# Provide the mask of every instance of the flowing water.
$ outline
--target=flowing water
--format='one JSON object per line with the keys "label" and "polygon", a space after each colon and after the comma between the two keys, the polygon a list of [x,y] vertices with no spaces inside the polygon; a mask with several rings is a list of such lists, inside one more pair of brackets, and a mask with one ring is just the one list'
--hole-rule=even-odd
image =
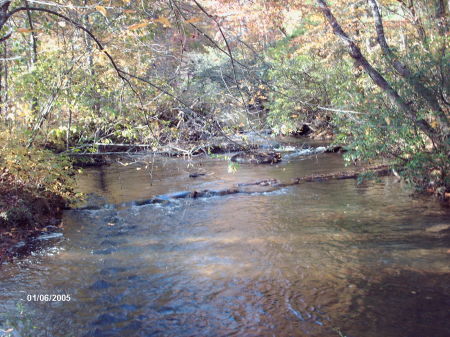
{"label": "flowing water", "polygon": [[[125,166],[119,164],[97,169],[87,169],[79,178],[80,191],[96,194],[89,203],[102,206],[95,210],[73,210],[65,212],[63,237],[52,239],[44,248],[31,257],[0,267],[0,326],[18,325],[22,336],[261,336],[450,337],[450,245],[448,232],[438,230],[450,222],[450,209],[431,199],[410,197],[411,192],[392,178],[360,185],[353,180],[306,183],[266,193],[241,194],[199,199],[181,199],[165,204],[130,206],[130,201],[146,199],[155,195],[184,190],[225,188],[239,182],[249,182],[266,178],[276,178],[283,181],[313,173],[324,173],[343,168],[342,157],[333,153],[281,162],[278,166],[240,166],[236,172],[229,172],[227,162],[219,159],[188,160],[144,157],[141,162]],[[70,294],[70,302],[27,301],[27,295]],[[195,179],[189,177],[189,172],[208,173]]]}

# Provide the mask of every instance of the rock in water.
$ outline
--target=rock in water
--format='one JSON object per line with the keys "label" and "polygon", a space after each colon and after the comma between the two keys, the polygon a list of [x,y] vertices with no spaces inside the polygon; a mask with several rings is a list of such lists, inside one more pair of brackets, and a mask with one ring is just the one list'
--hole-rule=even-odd
{"label": "rock in water", "polygon": [[192,173],[188,175],[190,176],[188,177],[192,178],[196,178],[201,176],[205,176],[207,174],[205,173]]}
{"label": "rock in water", "polygon": [[347,149],[344,147],[339,145],[335,145],[333,146],[329,146],[327,147],[325,152],[328,153],[343,153],[347,152]]}
{"label": "rock in water", "polygon": [[427,232],[436,233],[440,233],[445,232],[450,230],[450,224],[436,224],[438,225],[434,225],[425,229]]}
{"label": "rock in water", "polygon": [[272,164],[277,163],[281,161],[281,154],[274,152],[240,152],[231,157],[231,161],[241,164]]}

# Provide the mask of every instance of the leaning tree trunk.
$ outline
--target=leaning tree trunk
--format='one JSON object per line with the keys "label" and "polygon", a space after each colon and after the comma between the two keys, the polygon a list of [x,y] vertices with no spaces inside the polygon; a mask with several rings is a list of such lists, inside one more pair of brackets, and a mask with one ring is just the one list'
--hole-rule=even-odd
{"label": "leaning tree trunk", "polygon": [[316,0],[322,13],[332,28],[335,35],[336,35],[343,41],[347,48],[349,55],[354,59],[357,66],[361,66],[364,70],[371,78],[374,83],[386,94],[393,105],[397,107],[397,109],[410,118],[419,129],[439,147],[448,146],[442,139],[436,129],[435,129],[424,119],[418,117],[416,111],[405,102],[405,101],[381,74],[381,73],[372,66],[356,44],[344,31],[331,11],[325,0]]}
{"label": "leaning tree trunk", "polygon": [[449,133],[449,122],[447,117],[440,105],[438,99],[432,89],[429,88],[421,82],[419,78],[411,70],[406,64],[400,61],[389,46],[386,39],[382,17],[380,9],[377,0],[368,0],[371,8],[375,23],[378,42],[381,47],[383,53],[387,60],[400,76],[406,80],[408,84],[412,87],[418,96],[423,98],[427,102],[429,106],[438,117],[445,136]]}

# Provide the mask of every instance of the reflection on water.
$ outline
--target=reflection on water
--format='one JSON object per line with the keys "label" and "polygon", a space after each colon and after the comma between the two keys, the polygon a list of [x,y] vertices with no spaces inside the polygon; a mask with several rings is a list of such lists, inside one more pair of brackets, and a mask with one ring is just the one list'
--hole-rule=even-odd
{"label": "reflection on water", "polygon": [[[403,336],[450,336],[448,310],[450,303],[449,233],[425,231],[432,225],[449,223],[450,211],[432,200],[413,199],[401,185],[387,178],[381,182],[357,186],[355,181],[308,183],[265,194],[228,196],[194,200],[180,200],[169,205],[150,205],[124,208],[104,207],[100,210],[66,211],[64,238],[46,250],[14,265],[4,265],[1,270],[0,319],[11,316],[17,303],[29,294],[69,293],[73,300],[69,302],[25,303],[25,311],[35,327],[32,336],[340,336],[396,337]],[[176,191],[230,186],[234,183],[274,178],[286,181],[294,177],[342,168],[342,162],[338,155],[322,155],[275,166],[241,166],[236,174],[228,174],[226,162],[218,160],[190,162],[174,159],[158,159],[150,180],[150,174],[131,165],[89,170],[79,179],[80,190],[97,193],[101,202],[116,204]],[[188,172],[205,171],[207,176],[191,179]]]}

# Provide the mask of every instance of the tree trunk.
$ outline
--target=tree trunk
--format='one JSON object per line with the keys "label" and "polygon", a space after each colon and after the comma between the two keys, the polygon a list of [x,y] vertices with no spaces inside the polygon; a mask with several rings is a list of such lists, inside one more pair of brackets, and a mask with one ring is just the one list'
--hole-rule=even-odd
{"label": "tree trunk", "polygon": [[448,27],[448,12],[450,5],[450,0],[446,6],[445,0],[438,0],[438,6],[436,12],[436,16],[438,28],[438,32],[441,40],[440,55],[440,83],[441,81],[440,95],[441,101],[448,105],[448,101],[446,96],[449,94],[450,84],[450,80],[448,75],[449,67],[446,56],[447,54],[447,48],[449,28]]}
{"label": "tree trunk", "polygon": [[[34,28],[31,12],[29,9],[29,5],[28,1],[25,1],[25,5],[27,9],[27,16],[29,27],[31,31],[32,56],[30,62],[30,68],[33,69],[36,64],[38,60],[37,45],[37,37]],[[39,106],[38,99],[35,95],[32,98],[32,104],[31,111],[33,116],[38,116],[39,110]]]}
{"label": "tree trunk", "polygon": [[3,103],[4,105],[3,95],[4,89],[3,84],[4,72],[6,61],[7,60],[2,60],[4,61],[0,61],[0,121],[3,115]]}
{"label": "tree trunk", "polygon": [[445,35],[448,31],[448,25],[447,10],[446,5],[444,0],[438,0],[438,2],[436,12],[436,18],[438,22],[438,29],[441,36],[445,36]]}
{"label": "tree trunk", "polygon": [[428,39],[424,26],[420,17],[417,13],[417,11],[414,0],[410,0],[409,5],[407,7],[411,14],[412,15],[413,23],[419,35],[420,40],[423,42],[427,49],[428,49]]}
{"label": "tree trunk", "polygon": [[35,64],[36,63],[38,59],[37,50],[37,38],[36,34],[34,30],[34,27],[32,19],[31,12],[29,9],[29,5],[28,1],[25,1],[25,3],[27,10],[27,16],[29,27],[31,31],[31,37],[32,51],[33,51],[31,60],[32,64]]}
{"label": "tree trunk", "polygon": [[[94,65],[93,50],[92,42],[89,35],[85,31],[84,34],[85,43],[88,55],[89,71],[91,76],[91,80],[95,80],[96,76]],[[98,95],[95,90],[90,91],[91,98],[94,102],[92,104],[92,110],[96,116],[100,116],[100,107],[99,99]],[[83,16],[83,23],[86,28],[90,30],[91,29],[89,19],[89,12]],[[84,6],[88,5],[88,1],[84,0]]]}
{"label": "tree trunk", "polygon": [[357,66],[361,66],[364,70],[371,78],[374,83],[386,94],[393,105],[400,111],[410,118],[418,128],[436,144],[440,146],[442,145],[442,141],[436,131],[426,120],[418,118],[416,113],[387,81],[368,61],[362,53],[359,47],[355,43],[343,30],[332,13],[325,0],[316,0],[322,13],[332,28],[335,35],[336,35],[343,41],[347,48],[350,56],[354,59]]}
{"label": "tree trunk", "polygon": [[8,71],[9,73],[8,64],[6,60],[8,56],[7,47],[7,41],[3,41],[3,58],[5,59],[3,67],[3,88],[2,96],[3,112],[6,117],[8,110]]}
{"label": "tree trunk", "polygon": [[449,134],[449,122],[445,114],[440,105],[436,96],[432,90],[421,83],[419,78],[412,73],[408,66],[400,61],[389,46],[386,39],[385,34],[382,17],[378,4],[376,0],[368,0],[372,10],[372,14],[374,18],[378,41],[386,58],[400,76],[404,78],[419,96],[427,102],[429,106],[438,117],[445,136]]}
{"label": "tree trunk", "polygon": [[66,150],[69,151],[70,145],[70,133],[72,121],[72,109],[69,109],[69,116],[67,128],[66,137]]}
{"label": "tree trunk", "polygon": [[0,0],[0,30],[2,29],[6,22],[8,18],[8,11],[11,1],[4,0]]}

